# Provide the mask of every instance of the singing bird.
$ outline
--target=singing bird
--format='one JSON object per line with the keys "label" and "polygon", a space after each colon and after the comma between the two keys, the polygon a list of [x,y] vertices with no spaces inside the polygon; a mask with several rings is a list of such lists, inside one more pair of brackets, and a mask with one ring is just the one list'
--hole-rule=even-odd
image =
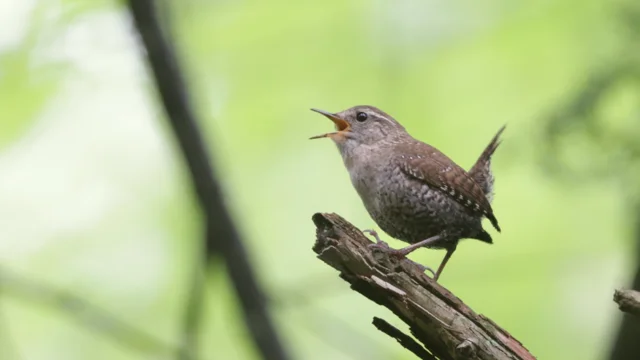
{"label": "singing bird", "polygon": [[412,137],[398,121],[376,107],[363,105],[353,107],[338,113],[331,113],[316,109],[310,109],[329,118],[335,125],[336,131],[310,138],[329,138],[335,141],[351,180],[367,211],[381,229],[394,238],[412,244],[401,249],[390,249],[373,230],[364,230],[376,238],[377,243],[372,245],[401,258],[421,247],[447,250],[436,272],[427,267],[433,274],[433,278],[437,281],[460,240],[467,238],[475,239],[491,244],[493,238],[482,228],[482,219],[487,218],[496,230],[501,231],[492,206],[494,178],[491,168],[491,158],[500,143],[499,138],[506,126],[501,127],[474,165],[468,172],[434,147]]}

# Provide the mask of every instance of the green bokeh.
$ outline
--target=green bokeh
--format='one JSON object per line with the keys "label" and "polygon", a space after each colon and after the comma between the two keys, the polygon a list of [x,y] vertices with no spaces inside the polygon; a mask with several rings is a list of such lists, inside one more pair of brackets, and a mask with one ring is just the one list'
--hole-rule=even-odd
{"label": "green bokeh", "polygon": [[[316,232],[310,218],[314,212],[337,212],[363,229],[374,226],[352,187],[335,148],[329,141],[308,141],[307,137],[330,130],[330,122],[308,110],[312,106],[336,112],[357,104],[376,105],[397,118],[415,136],[439,148],[467,169],[502,124],[508,124],[503,145],[495,155],[496,195],[494,208],[503,228],[491,246],[468,240],[458,250],[440,281],[475,310],[493,319],[525,344],[540,359],[599,359],[604,357],[620,317],[611,301],[613,289],[627,285],[630,268],[631,229],[624,213],[624,193],[607,182],[568,184],[542,171],[534,159],[540,145],[537,131],[548,112],[577,91],[591,70],[608,65],[621,48],[616,4],[605,1],[417,1],[193,1],[165,3],[172,16],[165,17],[181,53],[191,90],[232,209],[260,277],[273,300],[276,319],[296,359],[411,359],[410,355],[369,325],[374,314],[398,324],[392,314],[351,292],[335,272],[316,259],[311,249]],[[27,34],[19,45],[0,51],[0,103],[4,120],[0,124],[0,176],[16,169],[3,165],[36,147],[53,106],[76,107],[75,99],[60,95],[73,82],[104,92],[104,106],[95,109],[96,115],[118,108],[128,119],[114,118],[113,122],[144,123],[159,144],[157,153],[140,150],[133,137],[126,149],[119,149],[124,133],[108,132],[96,138],[105,156],[83,158],[81,149],[71,172],[100,174],[99,179],[119,190],[113,205],[90,221],[71,221],[67,231],[42,231],[43,243],[27,255],[2,259],[4,265],[51,284],[70,289],[173,345],[178,343],[180,318],[200,232],[199,217],[185,173],[151,82],[79,69],[71,60],[42,56],[42,47],[63,48],[65,32],[75,25],[110,17],[117,44],[124,42],[127,62],[141,61],[133,40],[117,36],[134,34],[123,4],[64,1],[58,5],[46,2],[35,7],[44,15],[28,17]],[[22,359],[154,359],[169,357],[137,352],[77,325],[58,311],[8,294],[1,303],[14,352]],[[205,323],[200,339],[203,359],[252,359],[256,356],[238,316],[238,308],[222,266],[216,266],[208,283]],[[146,120],[109,101],[108,95],[133,88],[143,95]],[[99,186],[95,176],[63,180],[71,204],[84,193],[80,190]],[[634,97],[621,91],[619,100],[611,100],[612,126],[619,126]],[[29,213],[17,214],[0,197],[0,212],[29,227]],[[411,258],[435,265],[444,253],[421,249]],[[156,160],[132,171],[115,155]],[[42,185],[43,194],[21,187],[26,205],[53,188]],[[0,238],[7,248],[24,241],[18,232]],[[129,63],[108,60],[100,69],[114,72]],[[67,118],[82,129],[88,118]],[[90,38],[99,47],[110,39]],[[51,158],[52,169],[61,159]]]}

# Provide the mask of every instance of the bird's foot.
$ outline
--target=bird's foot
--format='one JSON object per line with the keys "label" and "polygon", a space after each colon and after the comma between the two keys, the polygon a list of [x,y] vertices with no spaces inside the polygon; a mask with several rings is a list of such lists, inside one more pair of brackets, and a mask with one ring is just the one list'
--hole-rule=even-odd
{"label": "bird's foot", "polygon": [[393,249],[385,242],[381,240],[376,231],[371,229],[363,230],[363,232],[375,237],[376,243],[370,244],[367,246],[371,249],[376,249],[387,254],[391,257],[398,259],[405,259],[413,264],[417,267],[423,272],[428,271],[432,273],[435,278],[435,271],[429,267],[417,263],[406,257],[408,252],[404,249]]}
{"label": "bird's foot", "polygon": [[437,279],[436,272],[431,268],[427,266],[419,264],[409,259],[408,260],[414,263],[414,265],[418,267],[423,272],[429,271],[432,275],[434,280],[437,281]]}
{"label": "bird's foot", "polygon": [[385,251],[390,251],[392,250],[386,242],[382,241],[376,231],[372,229],[366,229],[361,232],[366,233],[374,237],[376,241],[376,243],[367,245],[370,248],[376,248]]}
{"label": "bird's foot", "polygon": [[374,237],[377,243],[384,243],[384,241],[382,241],[376,231],[372,229],[366,229],[361,231],[364,233],[366,233]]}
{"label": "bird's foot", "polygon": [[406,256],[399,251],[391,248],[386,242],[382,241],[376,231],[371,229],[366,229],[361,232],[366,233],[374,237],[377,243],[368,244],[369,249],[376,249],[389,255],[390,256],[395,256],[393,257],[402,258]]}

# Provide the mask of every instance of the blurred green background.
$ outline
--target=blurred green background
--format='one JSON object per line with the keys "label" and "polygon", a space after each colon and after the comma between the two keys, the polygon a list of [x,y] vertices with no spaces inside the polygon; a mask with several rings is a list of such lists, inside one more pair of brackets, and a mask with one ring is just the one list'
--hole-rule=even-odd
{"label": "blurred green background", "polygon": [[[200,118],[218,165],[228,201],[267,293],[286,344],[296,359],[409,359],[413,356],[369,324],[374,314],[404,328],[391,313],[350,291],[337,272],[317,260],[311,250],[315,237],[312,213],[334,211],[361,228],[375,227],[352,186],[335,147],[330,141],[307,141],[308,137],[331,130],[328,120],[309,111],[310,106],[336,112],[358,104],[373,104],[394,116],[416,137],[437,147],[468,169],[501,125],[508,124],[504,141],[493,160],[496,179],[495,211],[503,230],[491,246],[472,241],[462,243],[440,281],[473,308],[507,329],[540,359],[606,359],[621,316],[612,300],[613,289],[630,285],[635,268],[633,220],[629,208],[638,193],[629,161],[605,174],[560,175],[539,156],[556,156],[561,168],[576,165],[583,170],[610,161],[608,147],[583,136],[588,130],[561,133],[563,158],[555,151],[545,151],[552,114],[580,93],[594,72],[610,69],[637,52],[637,35],[625,23],[625,1],[567,0],[511,1],[507,0],[291,1],[167,0],[162,3],[164,24],[178,47]],[[2,0],[0,6],[0,260],[1,268],[77,294],[173,346],[178,345],[180,324],[200,230],[200,214],[148,72],[126,7],[122,2],[65,0]],[[132,348],[87,329],[57,309],[5,282],[0,299],[0,357],[8,359],[166,359],[174,355]],[[257,355],[247,337],[223,266],[216,266],[208,283],[204,327],[200,335],[202,359],[254,359]],[[640,136],[638,74],[609,94],[598,126]],[[445,252],[419,250],[411,258],[435,267]],[[382,235],[394,248],[403,245]]]}

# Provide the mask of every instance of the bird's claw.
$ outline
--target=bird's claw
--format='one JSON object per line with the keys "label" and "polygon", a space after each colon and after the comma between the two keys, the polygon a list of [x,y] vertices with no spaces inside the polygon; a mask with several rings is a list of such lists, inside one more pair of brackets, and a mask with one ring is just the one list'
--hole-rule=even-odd
{"label": "bird's claw", "polygon": [[378,250],[382,252],[390,254],[394,251],[386,242],[380,241],[380,242],[368,244],[368,248],[374,250]]}
{"label": "bird's claw", "polygon": [[384,243],[380,238],[376,231],[372,229],[365,229],[367,230],[362,230],[363,233],[366,233],[374,237],[377,243]]}
{"label": "bird's claw", "polygon": [[431,268],[427,266],[414,262],[415,265],[420,268],[421,271],[424,272],[429,271],[432,275],[433,279],[437,281],[436,274],[436,272]]}
{"label": "bird's claw", "polygon": [[386,253],[390,256],[398,259],[402,259],[404,258],[411,262],[416,266],[423,272],[429,271],[435,278],[435,271],[429,267],[422,265],[411,260],[407,258],[405,253],[402,250],[392,249],[386,242],[382,241],[375,230],[371,229],[367,229],[362,231],[363,233],[367,233],[375,238],[376,242],[368,245],[369,249],[377,249],[382,252]]}
{"label": "bird's claw", "polygon": [[385,251],[390,251],[392,250],[386,242],[382,241],[376,231],[371,229],[366,229],[361,232],[366,233],[374,237],[376,241],[376,243],[367,245],[370,248],[376,248]]}

